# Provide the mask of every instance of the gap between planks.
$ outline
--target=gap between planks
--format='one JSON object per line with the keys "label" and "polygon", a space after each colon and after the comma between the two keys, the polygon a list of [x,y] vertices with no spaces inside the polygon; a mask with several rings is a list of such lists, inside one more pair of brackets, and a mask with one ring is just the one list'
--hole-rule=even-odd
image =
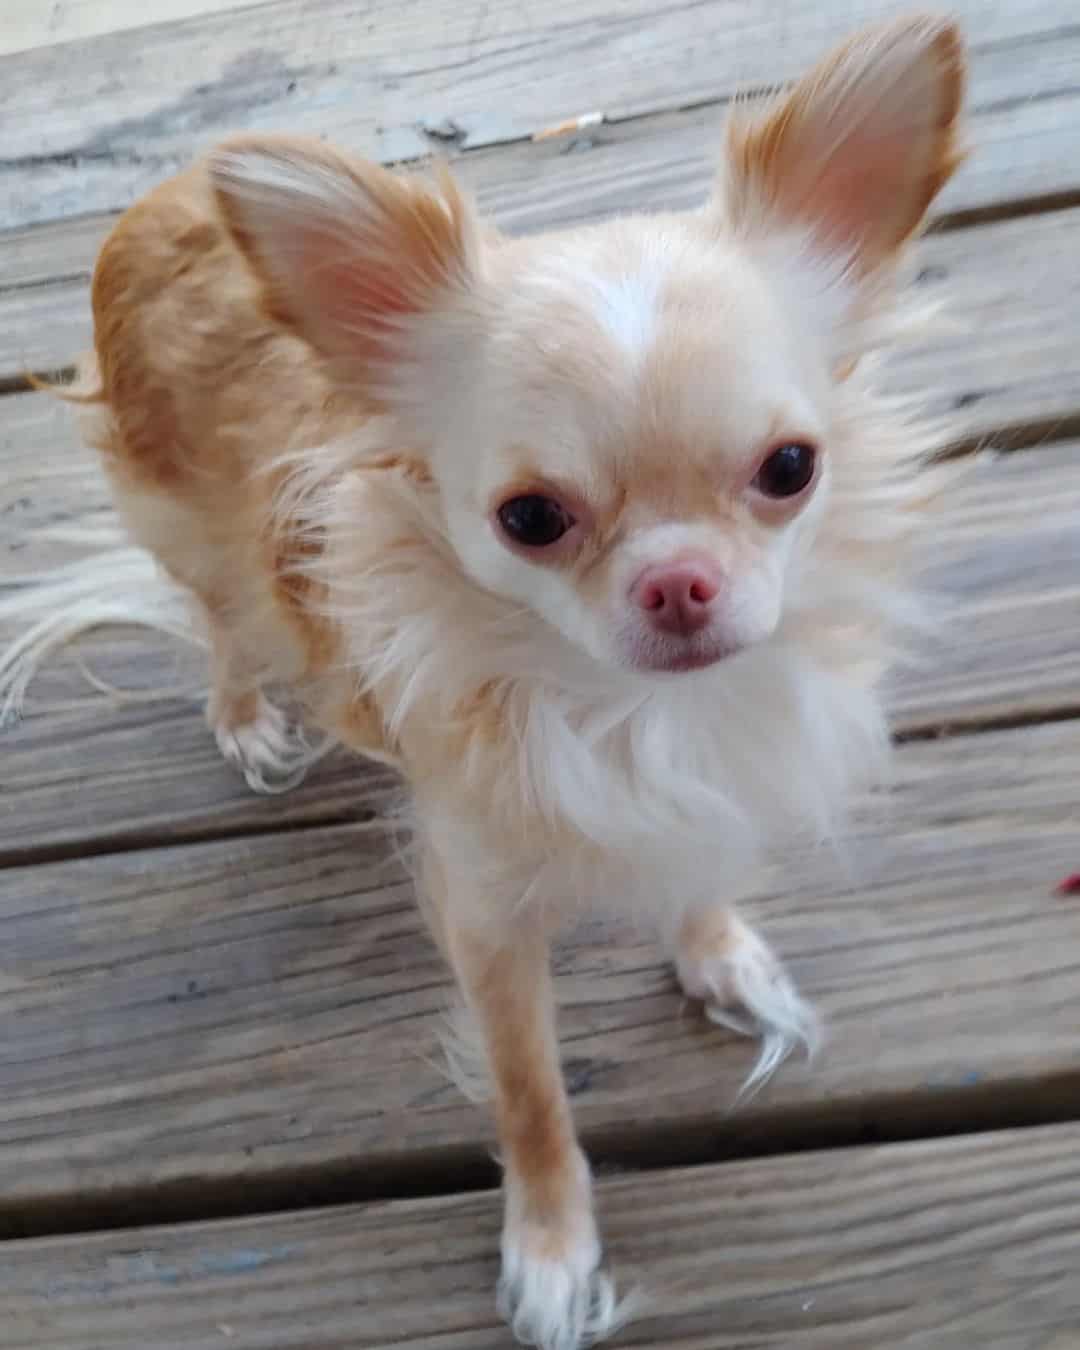
{"label": "gap between planks", "polygon": [[[646,1296],[636,1320],[616,1341],[650,1350],[926,1350],[1077,1350],[1080,1319],[1076,1264],[1080,1251],[1078,1147],[1080,1130],[1061,1126],[971,1138],[873,1147],[599,1181],[596,1200],[608,1258],[622,1290],[641,1287]],[[54,1350],[85,1350],[89,1343],[125,1350],[237,1347],[241,1350],[336,1350],[396,1346],[418,1350],[506,1350],[510,1337],[493,1312],[499,1225],[499,1197],[489,1194],[280,1214],[259,1220],[187,1225],[8,1245],[0,1275],[12,1350],[38,1350],[45,1336]]]}
{"label": "gap between planks", "polygon": [[[730,1114],[719,1142],[714,1127],[662,1123],[591,1132],[584,1143],[597,1180],[675,1170],[717,1169],[758,1160],[837,1152],[853,1148],[988,1136],[1004,1130],[1020,1133],[1080,1123],[1080,1070],[1010,1085],[994,1084],[985,1089],[955,1088],[877,1098],[870,1109],[852,1104],[832,1111],[825,1102],[790,1108],[740,1128]],[[398,1162],[367,1169],[361,1157],[330,1163],[281,1167],[255,1177],[216,1180],[205,1187],[182,1180],[148,1187],[114,1187],[106,1194],[86,1196],[75,1193],[52,1198],[47,1205],[9,1209],[0,1219],[0,1251],[6,1242],[137,1229],[149,1225],[260,1218],[300,1211],[402,1201],[418,1201],[491,1192],[499,1187],[501,1173],[492,1148],[479,1141],[473,1145],[416,1152]]]}

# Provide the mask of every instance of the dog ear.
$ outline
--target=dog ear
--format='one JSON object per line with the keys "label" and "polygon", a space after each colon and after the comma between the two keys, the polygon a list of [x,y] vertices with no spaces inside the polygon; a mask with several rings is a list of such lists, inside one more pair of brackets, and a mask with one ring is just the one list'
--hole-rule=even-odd
{"label": "dog ear", "polygon": [[240,136],[212,151],[207,165],[217,201],[235,241],[261,279],[267,313],[311,342],[319,351],[354,372],[358,366],[372,368],[406,359],[412,322],[429,316],[469,289],[476,273],[479,234],[473,210],[446,171],[434,185],[402,178],[374,164],[352,160],[314,140],[277,136]]}
{"label": "dog ear", "polygon": [[914,16],[863,31],[837,49],[762,115],[737,114],[731,122],[716,203],[731,227],[751,235],[796,227],[808,230],[817,248],[840,259],[857,275],[865,275],[888,263],[920,224],[929,205],[962,159],[958,127],[965,80],[965,60],[960,32],[952,22],[931,16]]}

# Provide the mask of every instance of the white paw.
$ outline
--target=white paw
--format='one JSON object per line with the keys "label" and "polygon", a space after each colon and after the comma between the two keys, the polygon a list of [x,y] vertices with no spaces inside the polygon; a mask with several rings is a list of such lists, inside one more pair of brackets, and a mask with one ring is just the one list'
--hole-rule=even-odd
{"label": "white paw", "polygon": [[299,785],[310,766],[319,755],[307,743],[300,728],[294,725],[285,714],[260,693],[258,699],[256,714],[253,720],[233,725],[217,724],[214,729],[216,741],[225,760],[239,769],[251,790],[263,794],[274,794],[286,792]]}
{"label": "white paw", "polygon": [[502,1243],[502,1267],[497,1296],[497,1309],[521,1344],[544,1350],[582,1350],[607,1338],[628,1320],[630,1310],[627,1301],[618,1302],[612,1278],[600,1270],[601,1246],[591,1226],[587,1236],[565,1243],[557,1235],[524,1223],[507,1227]]}
{"label": "white paw", "polygon": [[754,930],[732,914],[728,938],[722,953],[680,952],[676,957],[677,973],[684,991],[692,998],[703,1000],[708,1019],[745,1036],[761,1038],[762,1046],[758,1060],[743,1087],[740,1096],[759,1088],[795,1049],[802,1047],[811,1058],[820,1046],[822,1035],[820,1020],[811,1006],[801,997],[777,956]]}

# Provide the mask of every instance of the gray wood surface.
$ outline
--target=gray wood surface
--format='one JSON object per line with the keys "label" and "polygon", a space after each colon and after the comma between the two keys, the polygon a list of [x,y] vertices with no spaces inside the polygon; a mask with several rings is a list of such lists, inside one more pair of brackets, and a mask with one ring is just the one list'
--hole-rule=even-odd
{"label": "gray wood surface", "polygon": [[242,6],[246,0],[54,0],[49,4],[42,4],[40,0],[4,0],[4,25],[0,29],[0,54],[29,51],[33,48],[73,42],[97,35],[179,19],[189,19],[198,15]]}
{"label": "gray wood surface", "polygon": [[1080,708],[1080,442],[1045,444],[1029,451],[982,458],[968,469],[944,502],[939,525],[927,547],[924,586],[933,597],[940,630],[926,641],[915,664],[897,669],[890,682],[894,725],[903,733],[941,726],[1015,719]]}
{"label": "gray wood surface", "polygon": [[[808,0],[728,0],[657,5],[651,0],[526,0],[511,6],[472,0],[449,6],[438,0],[379,0],[359,11],[347,0],[283,1],[111,33],[0,57],[0,123],[4,131],[0,225],[16,225],[125,206],[154,182],[184,164],[205,144],[235,128],[283,128],[327,134],[379,159],[395,161],[449,148],[464,149],[510,141],[594,109],[619,119],[726,98],[741,89],[769,87],[800,74],[832,44],[862,24],[899,11],[895,0],[848,0],[823,6]],[[999,106],[1076,87],[1078,47],[1058,0],[956,0],[950,7],[970,32],[974,58],[976,105]]]}
{"label": "gray wood surface", "polygon": [[[160,1214],[174,1204],[257,1202],[317,1183],[380,1188],[400,1184],[405,1174],[447,1179],[462,1162],[483,1165],[490,1140],[487,1116],[465,1102],[440,1069],[439,1034],[450,985],[381,838],[356,827],[337,827],[0,870],[0,1204],[0,1231],[60,1222],[74,1205],[90,1213]],[[1077,867],[1076,821],[1080,816],[1080,724],[1065,722],[908,745],[899,750],[895,790],[856,829],[842,856],[801,853],[766,870],[748,911],[791,962],[794,975],[828,1018],[831,1040],[818,1065],[793,1062],[755,1099],[731,1110],[754,1047],[707,1023],[680,997],[667,964],[648,936],[619,925],[588,924],[561,950],[557,964],[564,1061],[581,1125],[602,1156],[681,1154],[828,1130],[991,1122],[1010,1109],[1057,1111],[1076,1098],[1076,1000],[1080,907],[1052,894],[1058,879]]]}
{"label": "gray wood surface", "polygon": [[[1080,1335],[1080,1128],[1063,1126],[941,1141],[815,1153],[605,1180],[597,1188],[601,1220],[618,1277],[647,1294],[643,1314],[611,1345],[665,1350],[1076,1350]],[[336,1208],[243,1220],[6,1244],[0,1274],[7,1350],[364,1350],[508,1350],[510,1340],[492,1310],[498,1236],[498,1197],[482,1193],[444,1199]]]}

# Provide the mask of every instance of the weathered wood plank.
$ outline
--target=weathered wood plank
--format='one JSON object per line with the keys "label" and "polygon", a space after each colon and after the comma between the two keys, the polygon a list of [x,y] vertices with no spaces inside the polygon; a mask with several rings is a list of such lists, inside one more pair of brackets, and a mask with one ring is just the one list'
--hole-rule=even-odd
{"label": "weathered wood plank", "polygon": [[[462,1100],[439,1068],[438,1036],[450,984],[379,837],[358,827],[348,826],[0,871],[0,1024],[0,1232],[41,1231],[77,1211],[83,1221],[121,1214],[179,1215],[305,1196],[385,1194],[404,1177],[451,1178],[457,1166],[483,1167],[490,1128],[485,1115]],[[743,1138],[850,1136],[865,1128],[979,1123],[1078,1106],[1076,992],[1080,908],[1053,895],[1056,880],[1076,867],[1076,823],[1080,809],[1080,723],[1065,722],[902,747],[891,803],[856,828],[843,865],[830,855],[800,855],[768,871],[752,910],[828,1019],[831,1041],[818,1065],[791,1064],[753,1101],[731,1110],[754,1050],[689,1010],[653,942],[618,925],[587,925],[557,959],[565,1062],[581,1125],[600,1158],[716,1156]]]}
{"label": "weathered wood plank", "polygon": [[[648,1291],[643,1315],[612,1344],[651,1350],[915,1350],[1074,1350],[1080,1338],[1080,1127],[1062,1126],[943,1141],[853,1149],[605,1180],[597,1189],[601,1219],[619,1278]],[[504,1350],[510,1339],[491,1308],[498,1247],[498,1197],[483,1193],[437,1200],[345,1207],[243,1220],[6,1244],[0,1276],[7,1350],[86,1350],[91,1346],[163,1350],[339,1350],[393,1346],[412,1350]]]}
{"label": "weathered wood plank", "polygon": [[0,56],[49,45],[72,42],[100,35],[152,24],[191,18],[197,15],[239,8],[251,0],[53,0],[46,5],[40,0],[4,0],[3,24],[0,28]]}
{"label": "weathered wood plank", "polygon": [[923,578],[942,620],[939,633],[926,642],[916,665],[898,670],[892,677],[890,699],[894,723],[902,732],[942,725],[1037,716],[1056,709],[1080,709],[1080,646],[1076,624],[1080,609],[1080,533],[1077,504],[1080,500],[1080,442],[1067,442],[978,462],[951,493],[930,549]]}
{"label": "weathered wood plank", "polygon": [[[19,726],[0,731],[4,773],[0,789],[0,860],[147,841],[161,842],[298,823],[355,819],[367,809],[371,783],[369,769],[341,753],[315,770],[305,785],[285,798],[256,799],[220,759],[192,698],[117,707],[86,684],[73,657],[46,668],[32,690],[31,715]],[[1080,497],[1080,444],[1063,443],[1034,452],[984,460],[958,483],[945,510],[927,581],[956,612],[917,668],[897,673],[892,695],[896,726],[908,732],[944,724],[1034,715],[1075,705],[1080,684],[1080,658],[1074,637],[1080,590],[1080,536],[1075,527],[1075,503]],[[36,393],[0,399],[0,584],[81,555],[79,546],[61,547],[42,535],[50,527],[90,528],[110,519],[106,490],[89,454],[73,444],[67,409]],[[104,634],[82,643],[77,654],[99,678],[121,688],[199,690],[204,677],[201,658],[141,634]]]}
{"label": "weathered wood plank", "polygon": [[[281,127],[328,134],[384,161],[415,157],[443,147],[471,148],[530,136],[539,129],[596,107],[615,119],[730,97],[739,88],[766,87],[799,74],[833,42],[864,22],[896,12],[895,0],[853,0],[824,7],[802,0],[771,7],[747,0],[657,6],[648,0],[528,0],[511,8],[472,0],[450,7],[433,0],[407,5],[381,0],[357,14],[349,0],[326,0],[315,23],[306,0],[282,1],[184,21],[152,25],[0,58],[0,121],[4,126],[2,225],[14,225],[125,206],[157,180],[190,160],[201,146],[232,129]],[[986,0],[957,0],[952,8],[968,30],[974,53],[973,102],[998,107],[1076,87],[1080,48],[1056,0],[1020,0],[1005,7]]]}

